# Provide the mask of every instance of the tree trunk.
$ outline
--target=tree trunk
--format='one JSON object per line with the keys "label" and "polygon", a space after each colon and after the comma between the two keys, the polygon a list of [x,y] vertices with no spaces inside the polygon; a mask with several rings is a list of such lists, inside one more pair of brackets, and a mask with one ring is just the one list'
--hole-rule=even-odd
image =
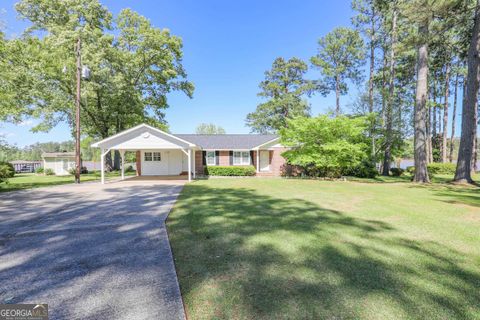
{"label": "tree trunk", "polygon": [[453,181],[472,183],[471,173],[472,169],[472,156],[475,139],[476,119],[475,119],[480,77],[479,68],[480,63],[479,59],[480,45],[480,15],[477,7],[475,14],[475,20],[470,44],[468,53],[467,64],[466,94],[463,100],[462,117],[462,127],[459,152],[455,176]]}
{"label": "tree trunk", "polygon": [[[108,152],[105,156],[105,170],[109,172],[112,171],[113,167],[111,152]],[[109,137],[109,133],[108,129],[104,128],[105,129],[101,130],[101,138],[104,139],[108,138]]]}
{"label": "tree trunk", "polygon": [[386,45],[382,45],[383,56],[382,75],[382,89],[381,87],[382,105],[381,115],[382,123],[382,130],[385,126],[385,122],[386,122],[385,118],[387,101],[386,92],[385,88],[387,87],[386,71],[387,61],[387,50]]}
{"label": "tree trunk", "polygon": [[478,136],[476,136],[475,139],[474,155],[473,160],[473,173],[476,173],[478,170],[477,166],[478,158],[477,160],[478,152]]}
{"label": "tree trunk", "polygon": [[[121,157],[119,149],[114,151],[113,168],[115,170],[120,170],[121,162]],[[116,134],[121,132],[122,130],[123,132],[123,126],[119,116],[118,118],[117,116],[116,123]]]}
{"label": "tree trunk", "polygon": [[477,156],[478,140],[477,135],[478,115],[478,99],[476,102],[475,109],[475,113],[474,120],[475,118],[474,124],[475,122],[474,129],[474,135],[473,133],[474,139],[473,144],[472,163],[472,173],[475,173],[477,170]]}
{"label": "tree trunk", "polygon": [[[415,169],[414,182],[429,183],[429,178],[427,168],[427,163],[426,142],[427,138],[426,133],[426,117],[427,111],[426,107],[428,84],[428,46],[426,40],[418,46],[417,68],[416,100],[414,110],[414,157]],[[419,35],[425,38],[428,34],[428,22],[427,22],[419,27]]]}
{"label": "tree trunk", "polygon": [[452,114],[452,126],[450,143],[449,158],[449,159],[450,164],[453,160],[454,140],[455,136],[456,118],[457,100],[458,80],[459,74],[458,69],[455,77],[454,94],[454,98]]}
{"label": "tree trunk", "polygon": [[389,89],[387,105],[386,116],[386,136],[383,168],[382,175],[388,176],[390,171],[391,155],[391,150],[393,142],[393,104],[394,88],[395,66],[395,52],[396,40],[397,18],[397,11],[394,3],[393,5],[392,14],[392,23],[390,57],[390,66]]}
{"label": "tree trunk", "polygon": [[426,107],[426,139],[427,139],[426,143],[427,159],[427,163],[431,163],[432,161],[433,156],[432,149],[432,143],[431,126],[432,120],[431,122],[432,114],[432,108],[427,106]]}
{"label": "tree trunk", "polygon": [[336,103],[336,112],[335,110],[336,116],[338,116],[340,115],[340,86],[339,79],[338,75],[336,76],[335,85]]}
{"label": "tree trunk", "polygon": [[375,53],[375,9],[373,4],[372,7],[372,11],[371,28],[370,51],[370,59],[369,82],[369,113],[372,113],[374,110],[374,75]]}
{"label": "tree trunk", "polygon": [[114,152],[113,169],[116,170],[120,170],[121,157],[120,154],[119,150],[115,150]]}
{"label": "tree trunk", "polygon": [[[372,3],[371,31],[370,48],[370,68],[369,73],[370,71],[369,78],[369,112],[370,114],[374,112],[374,76],[375,54],[375,18],[376,14],[375,11],[375,7]],[[373,118],[371,126],[370,139],[371,137],[371,152],[374,164],[376,161],[376,154],[375,135],[374,131],[375,123],[375,118]]]}
{"label": "tree trunk", "polygon": [[445,76],[445,91],[443,112],[443,119],[442,152],[442,160],[441,158],[442,163],[446,163],[447,161],[447,136],[448,116],[448,112],[449,106],[448,101],[449,97],[450,77],[450,63],[449,61],[446,65]]}
{"label": "tree trunk", "polygon": [[112,160],[111,152],[108,152],[105,156],[105,170],[108,172],[112,171],[113,167]]}
{"label": "tree trunk", "polygon": [[437,101],[437,83],[436,78],[437,76],[436,71],[433,76],[434,76],[433,82],[433,86],[432,90],[433,94],[432,96],[433,106],[431,106],[432,111],[431,114],[433,115],[431,127],[432,138],[436,138],[435,137],[437,133],[437,121],[436,117]]}
{"label": "tree trunk", "polygon": [[440,107],[442,104],[442,100],[441,102],[442,97],[439,97],[439,100],[437,108],[438,115],[437,113],[438,121],[438,135],[439,135],[443,132],[442,129],[442,108]]}

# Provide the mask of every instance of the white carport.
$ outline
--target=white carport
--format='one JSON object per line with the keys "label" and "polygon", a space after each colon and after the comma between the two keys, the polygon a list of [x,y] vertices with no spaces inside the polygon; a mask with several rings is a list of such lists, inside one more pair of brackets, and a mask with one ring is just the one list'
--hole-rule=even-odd
{"label": "white carport", "polygon": [[101,149],[101,179],[102,185],[105,181],[104,172],[105,157],[107,153],[113,150],[118,150],[121,155],[121,171],[122,181],[125,177],[124,172],[124,156],[126,151],[134,151],[141,156],[140,168],[137,168],[142,175],[168,176],[180,174],[187,171],[188,175],[188,181],[192,180],[192,171],[195,179],[195,159],[193,152],[198,149],[196,145],[146,124],[142,124],[117,134],[93,144],[92,147],[97,147]]}

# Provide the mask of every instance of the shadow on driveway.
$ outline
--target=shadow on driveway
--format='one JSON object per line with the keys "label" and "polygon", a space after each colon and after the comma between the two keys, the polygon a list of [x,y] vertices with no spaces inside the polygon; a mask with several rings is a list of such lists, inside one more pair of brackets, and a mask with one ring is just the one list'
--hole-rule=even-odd
{"label": "shadow on driveway", "polygon": [[50,319],[184,319],[184,312],[164,221],[184,185],[148,183],[134,184],[124,183],[102,185],[98,184],[73,185],[32,191],[11,193],[0,196],[0,284],[0,300],[4,303],[49,303]]}

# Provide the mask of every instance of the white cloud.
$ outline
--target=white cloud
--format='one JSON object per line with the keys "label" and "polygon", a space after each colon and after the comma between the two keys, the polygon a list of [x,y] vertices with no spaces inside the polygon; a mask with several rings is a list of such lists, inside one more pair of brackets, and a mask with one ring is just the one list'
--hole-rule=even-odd
{"label": "white cloud", "polygon": [[24,120],[18,124],[21,126],[27,127],[31,127],[34,123],[34,121],[32,120]]}
{"label": "white cloud", "polygon": [[16,136],[16,134],[12,132],[0,132],[0,137],[8,138],[11,137]]}

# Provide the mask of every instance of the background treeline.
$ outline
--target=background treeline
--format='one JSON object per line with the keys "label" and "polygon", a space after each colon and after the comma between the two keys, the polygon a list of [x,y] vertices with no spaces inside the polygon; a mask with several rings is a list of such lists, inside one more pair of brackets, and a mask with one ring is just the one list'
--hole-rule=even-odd
{"label": "background treeline", "polygon": [[[340,26],[318,40],[318,52],[307,62],[297,58],[286,59],[277,58],[261,83],[259,96],[267,99],[246,117],[246,123],[255,132],[279,132],[288,127],[288,118],[309,117],[311,113],[308,98],[314,94],[327,95],[331,93],[335,95],[335,106],[330,115],[335,116],[343,114],[350,117],[369,116],[371,122],[367,130],[370,146],[369,156],[372,162],[379,164],[381,172],[389,176],[392,162],[395,158],[410,155],[415,158],[415,181],[428,182],[427,164],[434,162],[451,163],[458,153],[458,160],[456,180],[471,181],[470,172],[476,168],[478,111],[479,25],[478,1],[472,0],[353,0],[352,5],[355,15],[351,18],[352,27]],[[341,97],[349,93],[352,86],[357,86],[360,92],[352,106],[342,105]],[[305,79],[309,66],[318,73],[317,79]],[[459,151],[455,152],[455,135],[461,135]],[[462,127],[458,128],[459,117],[462,110]]]}
{"label": "background treeline", "polygon": [[[404,154],[406,148],[412,150],[415,161],[414,182],[429,182],[427,164],[434,162],[450,162],[454,160],[452,137],[460,135],[455,181],[472,182],[471,173],[475,168],[477,153],[478,97],[480,66],[480,15],[478,0],[352,0],[354,13],[351,26],[339,26],[318,40],[318,49],[307,62],[297,58],[276,58],[261,84],[259,96],[265,100],[245,118],[253,132],[280,132],[289,128],[289,119],[311,116],[309,97],[314,94],[335,95],[335,105],[329,116],[365,117],[369,122],[340,120],[343,126],[362,124],[369,148],[365,150],[368,163],[379,165],[384,176],[390,174],[393,160]],[[81,119],[84,134],[96,141],[143,122],[166,128],[164,110],[168,108],[167,93],[179,90],[191,98],[194,88],[182,66],[182,41],[167,30],[154,27],[146,18],[129,9],[122,10],[115,16],[97,0],[20,0],[16,6],[19,16],[30,23],[20,38],[8,39],[0,31],[0,120],[17,122],[26,117],[34,117],[42,120],[33,130],[46,130],[65,120],[73,129],[75,86],[75,48],[82,42],[82,63],[90,67],[92,76],[82,86]],[[344,127],[347,139],[334,132],[324,137],[329,139],[331,152],[342,150],[339,154],[349,154],[343,141],[351,139],[347,144],[356,149],[358,135]],[[345,106],[341,100],[355,86],[361,91],[352,106]],[[118,167],[120,158],[117,152],[113,157],[107,157],[107,167]],[[317,152],[322,139],[309,139],[314,144],[304,152]],[[310,67],[316,75],[313,80],[305,78]],[[318,118],[312,126],[328,122],[326,118]],[[292,132],[284,132],[283,136],[299,137]],[[461,112],[461,128],[456,127]],[[413,136],[413,146],[405,142]],[[298,131],[306,128],[299,122]]]}
{"label": "background treeline", "polygon": [[[17,146],[8,144],[0,141],[0,161],[27,160],[42,160],[41,155],[45,152],[64,152],[62,151],[73,152],[75,144],[73,140],[69,141],[36,143],[21,148]],[[82,160],[87,161],[99,161],[100,157],[99,150],[91,147],[92,139],[87,139],[82,141],[81,146]]]}

